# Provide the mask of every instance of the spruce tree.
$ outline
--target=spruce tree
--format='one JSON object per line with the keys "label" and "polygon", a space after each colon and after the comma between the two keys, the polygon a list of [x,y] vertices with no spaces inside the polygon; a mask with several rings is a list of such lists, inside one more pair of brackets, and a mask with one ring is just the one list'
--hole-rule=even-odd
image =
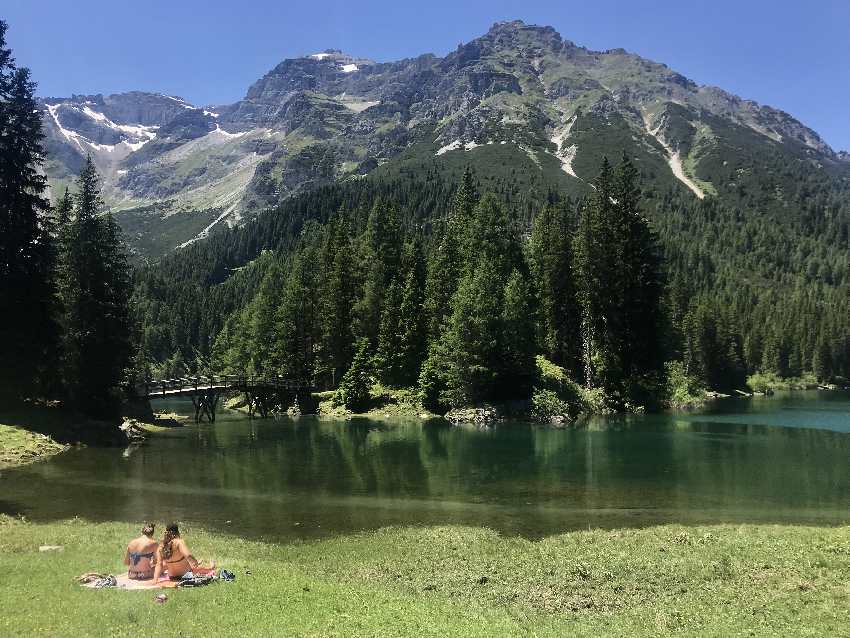
{"label": "spruce tree", "polygon": [[592,199],[584,207],[575,241],[575,267],[578,277],[578,295],[582,310],[582,332],[587,384],[601,386],[615,403],[630,401],[647,402],[661,385],[664,354],[662,334],[662,298],[664,283],[661,260],[655,235],[640,210],[640,192],[637,182],[637,171],[625,156],[615,175],[605,158]]}
{"label": "spruce tree", "polygon": [[507,399],[523,399],[529,397],[536,377],[536,305],[531,285],[525,275],[519,270],[515,269],[505,285],[502,315],[501,364],[498,389],[500,398]]}
{"label": "spruce tree", "polygon": [[370,347],[367,338],[361,338],[357,343],[351,366],[342,377],[334,398],[334,402],[356,412],[363,411],[368,408],[370,396],[369,392],[373,379],[372,375],[373,371],[372,359],[369,353]]}
{"label": "spruce tree", "polygon": [[7,47],[5,37],[8,25],[0,20],[0,295],[5,309],[0,315],[0,394],[10,398],[37,393],[45,388],[41,383],[49,372],[57,334],[55,316],[53,267],[55,256],[49,216],[49,203],[44,196],[48,184],[41,169],[44,159],[42,146],[41,111],[34,97],[35,87],[28,69],[15,67],[11,50]]}
{"label": "spruce tree", "polygon": [[103,203],[100,194],[99,178],[92,160],[90,156],[78,180],[75,215],[60,260],[60,294],[62,302],[62,339],[63,377],[66,397],[70,405],[81,411],[98,416],[108,416],[116,413],[122,398],[122,387],[134,353],[134,331],[129,308],[132,282],[119,228],[110,214],[102,214]]}
{"label": "spruce tree", "polygon": [[371,347],[376,347],[382,311],[384,306],[384,295],[399,266],[400,234],[396,208],[379,199],[370,211],[363,239],[361,263],[363,264],[363,281],[362,296],[357,305],[356,312],[359,336],[368,338]]}
{"label": "spruce tree", "polygon": [[323,273],[320,292],[321,355],[322,365],[330,374],[330,382],[333,387],[351,363],[354,341],[353,330],[354,308],[356,296],[355,280],[356,276],[353,249],[348,222],[344,217],[338,216],[329,223],[322,252],[322,269]]}
{"label": "spruce tree", "polygon": [[581,313],[577,298],[573,270],[572,229],[570,219],[570,203],[568,199],[545,205],[535,219],[529,243],[529,259],[540,309],[540,340],[543,351],[549,359],[565,368],[572,378],[582,379],[581,332]]}
{"label": "spruce tree", "polygon": [[429,339],[433,341],[438,338],[444,321],[451,314],[451,300],[456,290],[463,266],[467,259],[468,235],[475,207],[479,201],[479,197],[473,174],[467,166],[454,198],[452,206],[447,216],[438,227],[435,240],[428,259],[424,296],[424,309],[427,319],[427,330]]}

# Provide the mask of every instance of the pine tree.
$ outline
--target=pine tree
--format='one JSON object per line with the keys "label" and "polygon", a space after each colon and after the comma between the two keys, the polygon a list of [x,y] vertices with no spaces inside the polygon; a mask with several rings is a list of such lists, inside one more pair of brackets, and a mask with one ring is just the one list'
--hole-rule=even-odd
{"label": "pine tree", "polygon": [[399,277],[395,277],[386,292],[384,305],[379,330],[377,351],[375,357],[375,368],[380,379],[389,386],[394,387],[401,385],[400,381],[404,365],[403,354],[401,350],[401,302],[402,292],[398,281]]}
{"label": "pine tree", "polygon": [[395,207],[378,200],[370,211],[364,236],[361,262],[364,267],[362,296],[357,306],[356,313],[358,324],[358,335],[367,338],[372,346],[376,346],[381,316],[384,304],[384,296],[399,265],[400,231]]}
{"label": "pine tree", "polygon": [[322,266],[323,274],[320,293],[321,351],[322,366],[330,372],[330,382],[333,387],[342,374],[350,365],[353,354],[353,346],[354,340],[352,326],[354,315],[353,311],[356,297],[354,259],[349,227],[345,218],[339,216],[329,222],[322,253]]}
{"label": "pine tree", "polygon": [[283,273],[279,265],[275,263],[264,277],[257,293],[251,303],[250,313],[251,321],[246,331],[249,336],[250,368],[251,373],[261,377],[277,374],[281,363],[276,341],[278,330],[278,311],[282,295]]}
{"label": "pine tree", "polygon": [[608,160],[604,157],[600,174],[597,178],[593,196],[583,205],[579,224],[574,241],[574,269],[576,274],[577,294],[582,313],[582,343],[585,384],[590,387],[604,385],[607,376],[614,376],[618,372],[607,369],[613,362],[609,361],[609,326],[614,323],[608,318],[612,313],[612,301],[621,298],[613,266],[621,261],[622,255],[617,253],[616,230],[613,225],[612,198],[612,172]]}
{"label": "pine tree", "polygon": [[467,166],[447,218],[439,226],[436,239],[428,258],[427,273],[424,295],[424,308],[428,323],[427,330],[429,339],[434,340],[438,338],[444,321],[451,314],[451,300],[457,288],[463,265],[467,259],[468,235],[475,208],[479,200],[479,196],[471,170]]}
{"label": "pine tree", "polygon": [[536,375],[535,357],[536,353],[536,306],[532,289],[526,277],[519,270],[515,269],[505,285],[503,310],[502,311],[501,368],[499,378],[499,396],[504,399],[512,398],[521,399],[529,397]]}
{"label": "pine tree", "polygon": [[832,374],[831,353],[826,339],[821,332],[818,338],[813,357],[812,368],[812,372],[818,380],[826,381],[830,380]]}
{"label": "pine tree", "polygon": [[369,352],[370,346],[367,338],[361,338],[357,343],[354,357],[350,367],[343,376],[335,395],[335,402],[339,405],[344,405],[347,409],[357,412],[367,409],[370,397],[369,391],[372,384],[372,361]]}
{"label": "pine tree", "polygon": [[662,380],[664,346],[662,336],[662,314],[663,274],[655,235],[640,211],[640,193],[637,183],[637,171],[625,156],[615,176],[608,162],[604,160],[593,198],[584,207],[574,247],[579,299],[582,309],[582,327],[587,383],[602,387],[615,402],[632,401],[645,402],[658,388]]}
{"label": "pine tree", "polygon": [[315,346],[320,332],[318,324],[318,292],[319,249],[318,245],[319,235],[315,232],[309,232],[304,236],[302,247],[293,255],[277,311],[273,341],[274,347],[275,373],[289,379],[306,380],[312,379],[314,371]]}
{"label": "pine tree", "polygon": [[7,24],[0,20],[0,295],[5,309],[0,315],[0,393],[10,398],[39,392],[43,387],[57,335],[55,317],[53,267],[55,256],[49,216],[49,203],[44,196],[47,186],[46,179],[40,169],[44,159],[42,146],[41,113],[34,96],[35,88],[28,69],[17,68],[5,40]]}
{"label": "pine tree", "polygon": [[78,180],[75,215],[60,260],[60,294],[63,308],[62,329],[63,380],[67,399],[72,406],[82,411],[99,416],[114,414],[118,409],[122,396],[121,390],[134,353],[134,330],[129,307],[132,282],[119,228],[110,214],[103,215],[99,179],[90,156]]}
{"label": "pine tree", "polygon": [[401,260],[401,268],[397,276],[393,280],[387,292],[381,322],[376,359],[376,367],[381,380],[393,387],[406,387],[414,384],[418,378],[426,346],[424,322],[422,314],[423,276],[422,256],[418,241],[405,243]]}
{"label": "pine tree", "polygon": [[582,378],[582,363],[580,334],[581,316],[576,293],[573,270],[572,231],[569,215],[570,201],[566,200],[546,205],[535,218],[529,245],[529,259],[540,307],[540,341],[547,358],[564,367],[573,378]]}
{"label": "pine tree", "polygon": [[486,260],[480,260],[476,268],[468,270],[461,281],[452,303],[453,311],[448,323],[448,328],[443,337],[445,343],[441,351],[447,355],[445,387],[440,396],[441,402],[452,407],[459,407],[493,399],[496,394],[498,374],[501,368],[501,354],[500,349],[504,287],[495,264]]}

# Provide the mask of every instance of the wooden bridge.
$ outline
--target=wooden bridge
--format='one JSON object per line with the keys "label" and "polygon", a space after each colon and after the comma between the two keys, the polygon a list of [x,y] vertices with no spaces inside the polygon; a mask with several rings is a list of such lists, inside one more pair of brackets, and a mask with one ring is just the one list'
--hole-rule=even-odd
{"label": "wooden bridge", "polygon": [[244,394],[250,415],[266,417],[276,405],[289,405],[301,395],[313,393],[314,385],[312,381],[302,381],[287,379],[279,376],[259,377],[240,375],[222,375],[218,376],[200,376],[158,380],[149,380],[137,389],[138,395],[148,400],[159,398],[182,397],[190,397],[195,411],[195,420],[199,422],[206,418],[210,422],[215,422],[215,413],[220,395],[224,393],[240,393]]}

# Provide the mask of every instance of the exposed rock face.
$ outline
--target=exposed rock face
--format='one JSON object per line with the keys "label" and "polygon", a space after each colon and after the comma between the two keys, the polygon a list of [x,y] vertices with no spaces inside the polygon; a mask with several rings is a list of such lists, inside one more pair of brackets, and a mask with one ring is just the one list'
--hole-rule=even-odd
{"label": "exposed rock face", "polygon": [[[784,112],[740,98],[715,87],[702,87],[665,66],[619,49],[591,51],[562,38],[553,28],[514,22],[497,23],[487,33],[441,58],[429,54],[385,64],[358,58],[333,49],[282,62],[248,88],[244,99],[227,106],[197,107],[180,98],[141,92],[43,99],[49,179],[58,187],[78,172],[87,153],[92,153],[104,175],[106,202],[129,219],[154,205],[165,212],[204,211],[219,223],[238,223],[282,198],[334,180],[363,175],[405,154],[425,163],[448,161],[466,152],[471,163],[500,149],[500,162],[524,162],[553,186],[575,194],[585,193],[603,155],[626,151],[638,160],[646,178],[659,188],[687,188],[697,194],[735,198],[734,171],[763,171],[764,158],[782,155],[793,161],[848,170],[847,153],[836,153],[813,131]],[[171,239],[174,246],[204,235],[195,227]]]}

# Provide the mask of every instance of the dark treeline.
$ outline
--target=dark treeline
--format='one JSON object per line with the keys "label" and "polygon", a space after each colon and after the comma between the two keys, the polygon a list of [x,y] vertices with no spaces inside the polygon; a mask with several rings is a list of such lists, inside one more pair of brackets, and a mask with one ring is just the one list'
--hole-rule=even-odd
{"label": "dark treeline", "polygon": [[[152,361],[168,360],[163,372],[198,368],[317,378],[334,388],[349,369],[351,379],[365,379],[372,373],[389,386],[420,388],[431,407],[446,407],[488,399],[526,395],[534,379],[534,354],[543,354],[583,384],[605,388],[618,401],[650,402],[663,380],[662,362],[677,361],[696,384],[721,391],[745,387],[747,376],[760,371],[786,377],[810,373],[822,381],[848,376],[848,210],[832,188],[822,197],[814,184],[805,214],[780,224],[732,210],[712,199],[700,202],[671,193],[640,200],[637,174],[627,161],[614,177],[605,169],[595,192],[585,203],[548,195],[529,225],[528,202],[511,202],[510,189],[481,196],[471,172],[454,192],[433,181],[420,193],[414,180],[333,186],[290,201],[242,229],[220,233],[211,242],[173,256],[139,274],[146,351]],[[659,251],[650,225],[633,222],[646,210],[659,239]],[[631,223],[609,217],[626,206],[632,213]]]}
{"label": "dark treeline", "polygon": [[0,391],[7,402],[28,398],[61,398],[65,406],[95,416],[115,416],[124,397],[136,345],[129,304],[132,280],[118,226],[109,214],[104,215],[97,173],[90,157],[73,196],[67,190],[53,212],[46,197],[47,183],[43,175],[41,114],[34,97],[35,85],[30,79],[28,70],[16,67],[11,52],[5,45],[6,24],[0,20],[0,301]]}
{"label": "dark treeline", "polygon": [[[420,234],[425,251],[434,234],[435,222],[446,216],[456,184],[447,184],[435,169],[424,174],[362,179],[321,187],[284,201],[240,227],[213,232],[210,237],[148,265],[142,265],[136,270],[134,306],[142,318],[144,351],[149,361],[159,363],[164,374],[208,361],[215,339],[230,314],[250,302],[267,270],[276,259],[270,253],[289,254],[298,242],[306,226],[313,222],[324,224],[340,212],[345,212],[352,232],[360,233],[365,228],[371,209],[378,200],[392,202],[402,229]],[[521,212],[521,222],[527,227],[532,216],[537,198],[534,194],[520,193],[513,184],[496,182],[491,189],[494,194]]]}
{"label": "dark treeline", "polygon": [[210,364],[212,370],[319,379],[322,386],[340,387],[341,401],[354,410],[364,403],[371,374],[389,387],[420,387],[425,405],[438,411],[493,400],[529,399],[538,377],[536,355],[543,354],[574,378],[601,389],[612,407],[653,402],[663,386],[665,357],[662,262],[655,235],[641,213],[637,173],[626,158],[615,172],[604,164],[593,196],[581,205],[553,196],[537,215],[529,239],[526,224],[496,194],[479,194],[472,172],[467,171],[445,214],[435,220],[429,235],[419,225],[405,225],[395,204],[378,198],[363,221],[356,212],[339,211],[324,223],[307,222],[293,248],[268,256],[267,270],[250,302],[229,317],[213,346]]}

